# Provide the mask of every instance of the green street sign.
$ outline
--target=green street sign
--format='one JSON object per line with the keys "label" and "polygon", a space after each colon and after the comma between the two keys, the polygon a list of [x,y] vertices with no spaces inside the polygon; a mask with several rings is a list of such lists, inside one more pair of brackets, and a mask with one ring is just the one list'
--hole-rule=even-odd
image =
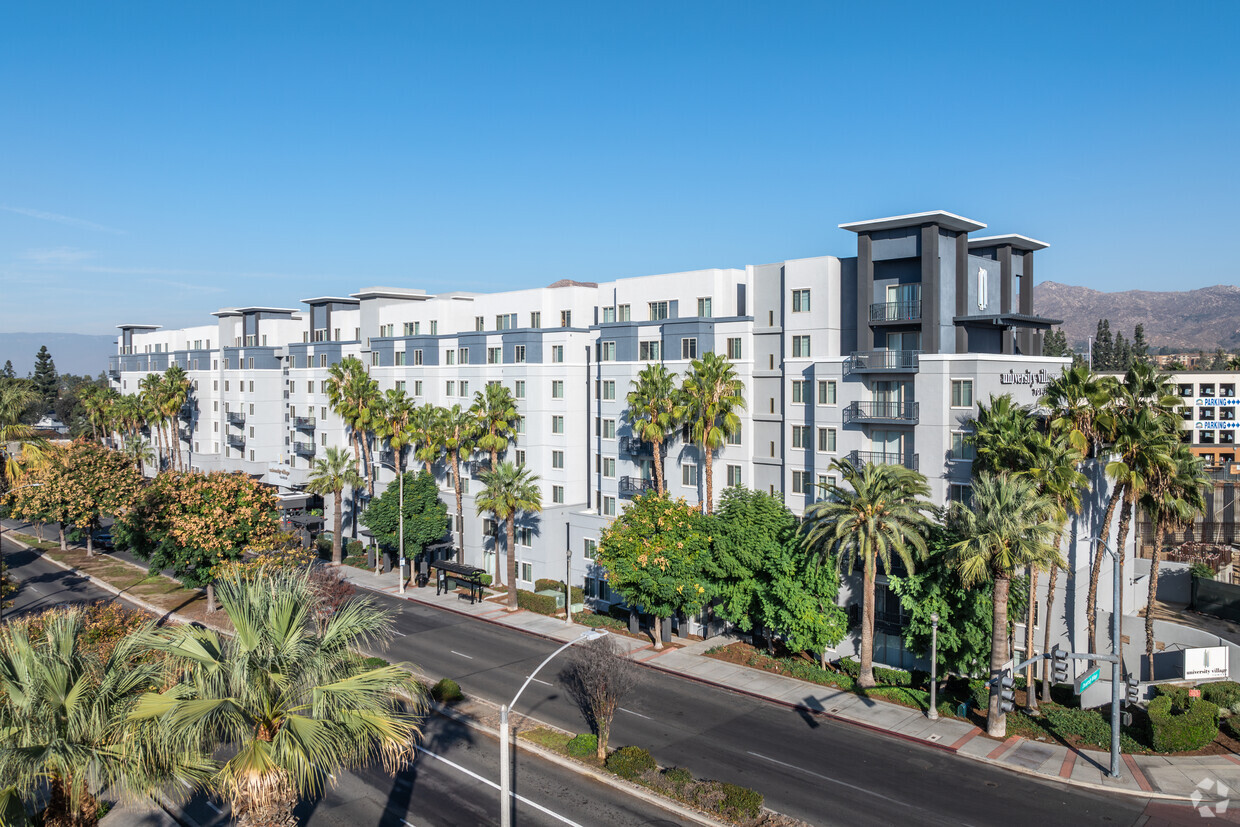
{"label": "green street sign", "polygon": [[1100,677],[1101,671],[1101,667],[1095,666],[1077,678],[1075,682],[1075,693],[1079,695],[1097,681]]}

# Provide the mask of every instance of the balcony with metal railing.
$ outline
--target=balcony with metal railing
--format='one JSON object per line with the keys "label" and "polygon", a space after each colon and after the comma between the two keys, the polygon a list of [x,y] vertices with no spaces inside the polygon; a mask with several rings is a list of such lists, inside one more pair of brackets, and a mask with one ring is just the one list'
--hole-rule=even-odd
{"label": "balcony with metal railing", "polygon": [[293,444],[293,451],[297,456],[306,457],[314,457],[316,453],[316,445],[312,442],[295,441]]}
{"label": "balcony with metal railing", "polygon": [[380,465],[388,468],[395,469],[397,461],[396,454],[392,449],[383,449],[378,452],[378,458],[377,460]]}
{"label": "balcony with metal railing", "polygon": [[652,479],[644,479],[640,477],[622,476],[619,480],[619,493],[621,497],[628,498],[633,498],[656,488],[656,482]]}
{"label": "balcony with metal railing", "polygon": [[312,416],[297,416],[292,419],[293,427],[298,430],[314,430],[316,427],[316,418]]}
{"label": "balcony with metal railing", "polygon": [[919,420],[919,404],[915,402],[870,400],[866,401],[854,401],[843,410],[843,419],[844,423],[875,423],[916,425]]}
{"label": "balcony with metal railing", "polygon": [[848,456],[848,461],[856,467],[860,467],[870,464],[900,465],[912,470],[918,470],[919,459],[917,454],[908,452],[866,451],[858,451],[854,450]]}
{"label": "balcony with metal railing", "polygon": [[179,410],[178,414],[180,418],[187,421],[192,420],[196,407],[193,403],[186,402],[188,403],[183,404]]}
{"label": "balcony with metal railing", "polygon": [[853,352],[846,363],[846,370],[850,373],[910,373],[918,371],[921,351],[913,350],[877,350],[869,351]]}
{"label": "balcony with metal railing", "polygon": [[246,441],[245,435],[230,434],[227,438],[228,445],[234,448],[240,449],[244,449]]}
{"label": "balcony with metal railing", "polygon": [[918,321],[922,318],[922,303],[919,299],[915,301],[903,301],[874,303],[870,305],[870,323],[894,323]]}
{"label": "balcony with metal railing", "polygon": [[246,419],[246,415],[242,412],[231,411],[227,413],[227,420],[230,425],[239,426],[244,426]]}
{"label": "balcony with metal railing", "polygon": [[618,438],[619,453],[624,454],[652,454],[653,450],[651,444],[634,436],[622,436]]}

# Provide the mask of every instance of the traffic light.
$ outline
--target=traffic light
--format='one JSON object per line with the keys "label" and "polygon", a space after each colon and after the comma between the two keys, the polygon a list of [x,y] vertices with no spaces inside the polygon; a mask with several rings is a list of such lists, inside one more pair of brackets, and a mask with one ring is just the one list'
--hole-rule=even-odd
{"label": "traffic light", "polygon": [[1141,694],[1141,688],[1138,682],[1133,681],[1127,684],[1127,703],[1131,705],[1135,705],[1139,703]]}
{"label": "traffic light", "polygon": [[1014,678],[1009,670],[1004,670],[1000,675],[998,679],[999,703],[999,708],[1002,713],[1012,712],[1015,708]]}
{"label": "traffic light", "polygon": [[1053,647],[1051,654],[1053,661],[1053,673],[1054,683],[1059,684],[1068,682],[1069,678],[1068,653],[1060,649],[1059,644]]}

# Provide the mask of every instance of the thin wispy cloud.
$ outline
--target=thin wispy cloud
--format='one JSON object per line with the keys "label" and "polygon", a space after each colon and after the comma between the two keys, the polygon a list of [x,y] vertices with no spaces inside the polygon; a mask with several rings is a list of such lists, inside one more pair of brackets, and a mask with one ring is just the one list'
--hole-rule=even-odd
{"label": "thin wispy cloud", "polygon": [[27,208],[9,206],[0,204],[0,209],[9,212],[40,220],[49,221],[83,229],[112,234],[122,235],[127,234],[125,230],[110,227],[89,221],[55,213]]}
{"label": "thin wispy cloud", "polygon": [[197,283],[181,282],[172,280],[155,278],[144,278],[143,282],[149,284],[159,285],[178,288],[187,291],[205,293],[219,293],[224,292],[223,288]]}
{"label": "thin wispy cloud", "polygon": [[21,254],[20,259],[29,262],[40,265],[72,265],[96,257],[96,252],[82,250],[66,247],[47,249],[30,249]]}

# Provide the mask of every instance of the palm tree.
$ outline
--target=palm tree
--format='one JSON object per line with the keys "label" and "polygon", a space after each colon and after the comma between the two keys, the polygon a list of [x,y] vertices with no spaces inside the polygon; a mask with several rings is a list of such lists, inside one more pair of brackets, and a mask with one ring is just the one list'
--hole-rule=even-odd
{"label": "palm tree", "polygon": [[163,438],[163,398],[165,391],[160,374],[149,373],[139,381],[140,395],[144,419],[154,429],[156,451],[158,459],[158,466],[162,471],[165,442]]}
{"label": "palm tree", "polygon": [[114,404],[113,417],[113,423],[122,438],[123,444],[127,448],[137,435],[144,419],[141,401],[137,395],[127,394],[119,397]]}
{"label": "palm tree", "polygon": [[363,484],[363,480],[353,467],[353,461],[347,450],[333,446],[326,448],[324,458],[315,460],[309,477],[306,484],[306,490],[322,495],[330,493],[334,495],[333,535],[332,544],[332,564],[339,565],[342,561],[342,524],[343,490],[346,485],[356,491]]}
{"label": "palm tree", "polygon": [[972,433],[967,439],[975,445],[976,456],[973,467],[975,473],[1015,473],[1028,468],[1031,463],[1030,445],[1035,441],[1038,424],[1032,407],[1017,404],[1009,394],[990,398],[990,405],[979,404],[979,414],[973,422]]}
{"label": "palm tree", "polygon": [[1100,415],[1109,403],[1114,380],[1109,377],[1100,377],[1081,364],[1066,369],[1048,384],[1040,401],[1042,406],[1051,410],[1051,427],[1057,431],[1066,433],[1072,446],[1087,457],[1091,454],[1103,435],[1099,421]]}
{"label": "palm tree", "polygon": [[326,384],[329,403],[334,411],[344,420],[350,431],[356,458],[360,464],[359,470],[366,473],[368,484],[368,493],[373,496],[374,470],[369,437],[375,423],[375,415],[380,404],[378,385],[369,375],[363,363],[355,357],[350,356],[330,366]]}
{"label": "palm tree", "polygon": [[183,470],[184,463],[180,448],[181,442],[177,420],[180,410],[188,399],[191,387],[191,383],[184,369],[179,364],[173,364],[166,369],[161,382],[162,392],[160,396],[160,414],[168,421],[170,448],[173,452],[172,462],[174,469]]}
{"label": "palm tree", "polygon": [[1160,568],[1161,554],[1166,534],[1192,523],[1196,515],[1206,509],[1205,494],[1213,485],[1204,471],[1204,461],[1194,455],[1185,444],[1176,444],[1172,456],[1173,472],[1145,490],[1141,503],[1155,529],[1155,533],[1145,619],[1146,653],[1150,681],[1155,680],[1154,659],[1154,612]]}
{"label": "palm tree", "polygon": [[[458,544],[459,560],[464,560],[462,485],[461,466],[463,461],[467,462],[475,451],[479,425],[477,418],[469,411],[457,404],[444,411],[440,422],[442,441],[451,470],[456,503],[456,532]],[[498,583],[498,558],[497,554],[497,574],[496,579]]]}
{"label": "palm tree", "polygon": [[[37,435],[34,428],[19,421],[27,409],[40,402],[41,397],[30,384],[11,381],[0,383],[0,450],[4,459],[0,474],[9,481],[19,479],[26,467],[40,467],[45,461],[48,448],[47,441]],[[16,452],[10,450],[11,443],[20,447]]]}
{"label": "palm tree", "polygon": [[190,754],[213,755],[227,745],[227,758],[213,761],[206,786],[230,800],[242,826],[292,823],[291,810],[300,798],[321,793],[331,775],[380,759],[390,772],[409,763],[413,756],[424,704],[422,687],[403,664],[370,668],[360,651],[371,645],[386,643],[392,628],[392,617],[368,598],[350,598],[322,620],[315,616],[316,593],[308,571],[269,569],[245,578],[239,576],[220,584],[220,600],[237,634],[228,636],[209,628],[186,625],[166,629],[155,645],[167,655],[169,688],[143,695],[134,713],[135,720],[155,720]]}
{"label": "palm tree", "polygon": [[676,386],[674,374],[660,362],[646,366],[631,383],[632,390],[627,395],[628,413],[634,434],[638,439],[651,444],[653,452],[653,468],[658,494],[663,495],[666,491],[662,450],[665,442],[678,424],[676,412],[679,406],[679,392]]}
{"label": "palm tree", "polygon": [[412,440],[412,424],[417,410],[410,399],[403,390],[391,389],[385,391],[377,418],[378,422],[378,435],[386,440],[394,455],[396,472],[403,475],[405,469],[405,449]]}
{"label": "palm tree", "polygon": [[838,569],[851,574],[858,559],[863,563],[863,603],[859,685],[864,688],[874,687],[873,653],[876,575],[880,563],[885,574],[891,574],[893,551],[907,570],[912,571],[915,559],[923,558],[927,552],[924,536],[931,526],[934,507],[927,498],[930,492],[926,478],[917,472],[897,465],[868,464],[859,468],[846,461],[835,460],[830,466],[849,487],[829,484],[826,498],[809,506],[805,512],[806,545],[810,552],[820,558],[830,555],[838,558]]}
{"label": "palm tree", "polygon": [[486,384],[484,390],[476,391],[471,411],[479,420],[481,432],[477,440],[478,448],[489,453],[490,459],[490,469],[494,470],[498,466],[500,455],[507,449],[510,440],[515,436],[518,418],[516,403],[509,388],[497,382]]}
{"label": "palm tree", "polygon": [[411,440],[415,447],[415,457],[424,463],[425,472],[433,475],[433,466],[443,451],[443,427],[444,409],[428,403],[424,403],[413,411],[410,421],[410,430]]}
{"label": "palm tree", "polygon": [[1226,365],[1226,369],[1230,371],[1240,371],[1240,354],[1236,354],[1229,359]]}
{"label": "palm tree", "polygon": [[705,465],[705,488],[704,513],[711,513],[713,509],[713,454],[725,444],[727,436],[740,431],[741,423],[736,411],[746,408],[743,382],[736,377],[734,364],[711,351],[693,362],[682,386],[682,403],[676,410],[677,419],[689,422],[691,438],[701,448]]}
{"label": "palm tree", "polygon": [[1057,530],[1054,521],[1054,502],[1038,491],[1034,481],[1021,477],[983,473],[974,478],[972,509],[954,503],[952,514],[964,539],[952,546],[957,570],[965,588],[986,582],[993,583],[992,643],[990,671],[992,682],[988,716],[988,735],[1002,738],[1006,733],[1006,718],[999,705],[999,692],[996,680],[1008,658],[1008,602],[1011,579],[1024,566],[1064,565],[1051,541]]}
{"label": "palm tree", "polygon": [[142,436],[126,440],[123,453],[133,461],[140,474],[146,464],[154,464],[156,460],[156,455],[150,441]]}
{"label": "palm tree", "polygon": [[157,726],[130,723],[129,716],[142,694],[161,686],[159,661],[148,656],[147,631],[129,633],[107,652],[94,641],[94,628],[85,610],[77,607],[14,619],[0,627],[0,777],[17,797],[32,804],[47,797],[44,824],[83,827],[98,823],[97,795],[106,789],[133,794],[149,794],[170,781],[196,782],[206,778],[207,762],[196,754],[173,749],[160,738]]}
{"label": "palm tree", "polygon": [[[485,487],[476,499],[476,507],[479,514],[489,511],[495,515],[496,521],[505,521],[507,544],[506,548],[507,558],[508,611],[517,611],[517,563],[515,551],[515,521],[518,513],[534,514],[541,511],[541,496],[538,480],[526,467],[504,462],[492,470],[482,472],[478,475]],[[497,552],[497,584],[499,569]]]}

